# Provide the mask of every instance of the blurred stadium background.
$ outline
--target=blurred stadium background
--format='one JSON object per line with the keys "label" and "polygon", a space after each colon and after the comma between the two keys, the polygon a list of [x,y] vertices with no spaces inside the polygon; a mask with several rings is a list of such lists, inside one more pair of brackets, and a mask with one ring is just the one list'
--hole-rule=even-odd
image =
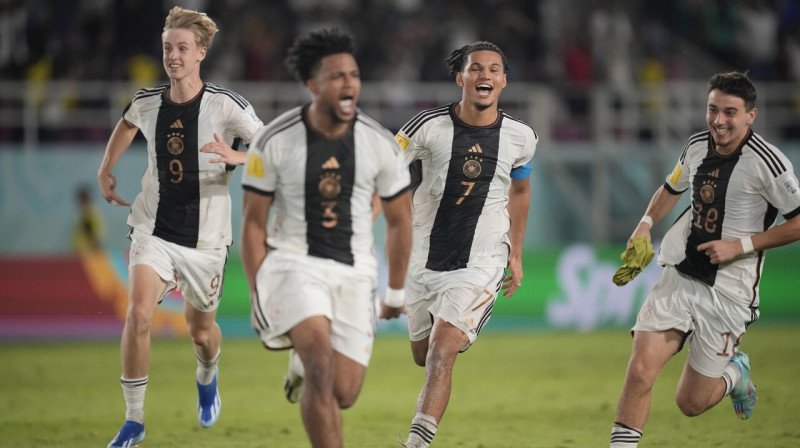
{"label": "blurred stadium background", "polygon": [[[136,89],[165,82],[160,60],[160,33],[166,11],[175,3],[209,12],[221,30],[202,68],[202,78],[245,94],[265,122],[307,99],[303,88],[287,76],[281,59],[294,36],[308,29],[337,23],[355,34],[364,83],[360,106],[394,131],[421,109],[459,99],[459,90],[447,76],[443,60],[449,50],[478,39],[492,40],[504,48],[510,61],[509,85],[500,102],[505,110],[531,123],[542,138],[534,162],[532,206],[525,243],[526,280],[516,299],[496,306],[492,329],[589,329],[629,325],[660,268],[653,266],[626,289],[613,286],[610,279],[626,239],[652,194],[672,167],[688,135],[704,128],[705,80],[716,71],[748,70],[759,86],[757,131],[780,147],[800,168],[800,1],[656,1],[488,0],[475,5],[459,2],[404,0],[169,1],[87,0],[83,1],[7,0],[0,2],[0,219],[0,339],[5,340],[75,337],[117,337],[126,305],[126,209],[105,205],[97,190],[95,177],[106,139]],[[800,322],[799,283],[792,266],[800,253],[796,245],[769,253],[762,289],[762,320]],[[219,317],[227,334],[249,334],[247,293],[234,243]],[[81,256],[72,249],[72,235],[78,216],[75,190],[87,185],[104,224],[104,251]],[[132,201],[146,162],[143,139],[138,138],[116,168],[120,193]],[[183,333],[179,295],[162,305],[156,332],[167,335]],[[235,236],[238,240],[241,196],[238,173],[232,184]],[[659,237],[668,227],[662,223],[654,233]],[[386,329],[403,331],[400,323]]]}
{"label": "blurred stadium background", "polygon": [[[525,282],[512,301],[499,300],[487,333],[528,332],[518,350],[534,353],[538,345],[550,347],[565,333],[609,329],[624,335],[661,268],[652,263],[632,284],[620,289],[610,282],[626,240],[654,191],[671,170],[689,134],[705,127],[706,79],[719,71],[749,70],[759,89],[757,132],[781,148],[800,170],[800,0],[611,0],[486,0],[480,3],[437,0],[192,0],[0,0],[0,234],[0,353],[14,369],[3,368],[5,393],[12,397],[0,413],[17,423],[0,428],[10,446],[81,446],[106,443],[106,433],[83,436],[81,443],[6,438],[17,431],[37,433],[29,423],[56,414],[63,428],[72,426],[67,405],[51,409],[47,400],[31,391],[52,390],[64,377],[40,374],[59,364],[67,372],[96,372],[78,385],[83,392],[102,382],[102,399],[92,398],[94,414],[116,417],[120,410],[116,348],[126,308],[127,209],[104,204],[96,188],[96,174],[109,134],[135,90],[164,83],[159,36],[167,10],[175,4],[208,12],[221,29],[201,70],[202,79],[236,90],[249,99],[264,122],[307,100],[304,89],[286,75],[282,60],[293,37],[308,29],[338,24],[354,33],[364,82],[360,107],[394,131],[421,109],[457,100],[461,92],[447,76],[443,60],[451,50],[476,39],[492,40],[504,49],[510,61],[509,83],[500,107],[533,125],[541,139],[534,161],[532,205],[525,242]],[[769,252],[762,284],[762,319],[751,330],[769,326],[797,329],[800,322],[800,278],[797,273],[800,244]],[[238,255],[241,202],[240,169],[231,184],[235,238],[218,318],[226,337],[252,338],[247,290]],[[79,218],[76,190],[87,185],[105,228],[102,251],[76,252],[72,235]],[[614,382],[604,382],[603,403],[590,427],[595,447],[604,445],[629,348],[615,344],[613,352]],[[118,191],[129,201],[136,195],[147,156],[141,137],[117,164]],[[763,351],[771,366],[785,375],[780,383],[796,380],[798,341],[778,332],[760,336],[765,348],[771,335],[781,336],[781,350]],[[171,295],[159,309],[153,329],[162,340],[185,335],[180,295]],[[604,347],[587,348],[575,335],[567,336],[564,349],[552,348],[566,359],[581,360]],[[677,413],[669,397],[678,369],[672,368],[658,412]],[[536,364],[555,377],[572,370],[549,364],[553,353],[537,354]],[[62,344],[67,360],[51,364],[54,343],[77,339],[82,345]],[[403,322],[382,323],[378,331],[402,339]],[[768,415],[783,415],[791,390],[773,401]],[[768,431],[800,438],[795,429],[775,419]],[[524,387],[535,370],[501,373]],[[793,441],[783,445],[749,427],[752,439],[764,438],[768,446],[797,446]],[[402,398],[410,413],[420,377]],[[465,433],[484,424],[481,416],[462,422]],[[48,355],[30,366],[31,346]],[[117,418],[97,424],[98,431],[112,430]],[[566,415],[579,418],[584,412],[577,403]],[[593,383],[572,399],[580,404]],[[396,361],[411,370],[406,352]],[[486,363],[475,367],[481,385]],[[559,420],[544,407],[535,414]],[[658,239],[668,226],[663,222],[653,233]],[[676,426],[663,426],[667,438]],[[383,222],[375,225],[381,241]],[[564,385],[550,384],[547,394]],[[86,358],[87,346],[98,351]],[[235,446],[210,441],[208,446]],[[368,382],[365,391],[380,389]],[[249,399],[250,388],[238,392]]]}

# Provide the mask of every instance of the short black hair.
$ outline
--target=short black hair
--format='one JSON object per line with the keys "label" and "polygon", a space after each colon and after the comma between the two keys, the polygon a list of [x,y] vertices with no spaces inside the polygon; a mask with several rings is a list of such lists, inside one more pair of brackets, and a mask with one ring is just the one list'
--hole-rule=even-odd
{"label": "short black hair", "polygon": [[708,93],[716,89],[726,94],[736,96],[742,98],[745,103],[745,107],[747,111],[752,110],[755,106],[757,95],[756,89],[754,84],[746,72],[741,72],[733,71],[731,72],[714,74],[708,83]]}
{"label": "short black hair", "polygon": [[287,69],[294,75],[296,79],[304,83],[310,79],[318,67],[322,59],[332,54],[345,53],[353,54],[354,48],[352,36],[338,27],[334,27],[310,32],[296,38],[289,50],[285,62]]}
{"label": "short black hair", "polygon": [[468,56],[472,53],[478,51],[492,51],[497,53],[501,56],[503,64],[504,72],[508,72],[509,68],[508,62],[506,57],[502,50],[496,45],[487,41],[478,41],[464,46],[459,49],[453,51],[449,57],[445,61],[449,68],[449,73],[450,77],[453,77],[464,69]]}

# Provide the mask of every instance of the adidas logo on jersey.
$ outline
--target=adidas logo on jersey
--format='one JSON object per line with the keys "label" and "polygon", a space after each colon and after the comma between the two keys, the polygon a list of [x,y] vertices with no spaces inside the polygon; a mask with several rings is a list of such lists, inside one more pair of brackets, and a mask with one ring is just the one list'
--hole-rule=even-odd
{"label": "adidas logo on jersey", "polygon": [[339,169],[340,165],[336,158],[332,156],[326,161],[322,164],[322,169],[332,170],[333,169]]}
{"label": "adidas logo on jersey", "polygon": [[170,125],[170,128],[176,129],[174,128],[182,129],[183,127],[182,123],[180,119],[178,119]]}
{"label": "adidas logo on jersey", "polygon": [[471,147],[468,151],[468,152],[473,153],[480,153],[482,154],[483,152],[480,146],[480,144],[475,144],[475,145]]}

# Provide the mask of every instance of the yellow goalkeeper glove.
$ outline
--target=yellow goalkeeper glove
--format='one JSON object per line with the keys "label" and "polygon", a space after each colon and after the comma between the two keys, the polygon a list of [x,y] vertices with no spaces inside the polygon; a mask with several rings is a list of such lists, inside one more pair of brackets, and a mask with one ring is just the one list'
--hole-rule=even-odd
{"label": "yellow goalkeeper glove", "polygon": [[619,286],[623,286],[635,278],[649,263],[655,255],[651,242],[647,240],[644,236],[638,236],[633,238],[631,245],[621,255],[621,260],[624,264],[615,273],[613,277],[613,282]]}

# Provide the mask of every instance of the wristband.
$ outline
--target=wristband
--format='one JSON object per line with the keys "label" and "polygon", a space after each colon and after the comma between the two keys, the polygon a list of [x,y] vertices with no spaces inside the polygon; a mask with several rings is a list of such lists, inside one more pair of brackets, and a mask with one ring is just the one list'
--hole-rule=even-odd
{"label": "wristband", "polygon": [[405,303],[405,289],[394,289],[388,286],[383,301],[385,305],[393,308],[397,308],[402,307]]}
{"label": "wristband", "polygon": [[751,237],[747,236],[749,237],[741,238],[740,241],[743,249],[743,253],[746,255],[751,253],[754,252],[754,248]]}
{"label": "wristband", "polygon": [[645,215],[641,218],[640,223],[642,222],[647,223],[650,228],[654,227],[653,226],[653,222],[652,218],[648,215]]}

